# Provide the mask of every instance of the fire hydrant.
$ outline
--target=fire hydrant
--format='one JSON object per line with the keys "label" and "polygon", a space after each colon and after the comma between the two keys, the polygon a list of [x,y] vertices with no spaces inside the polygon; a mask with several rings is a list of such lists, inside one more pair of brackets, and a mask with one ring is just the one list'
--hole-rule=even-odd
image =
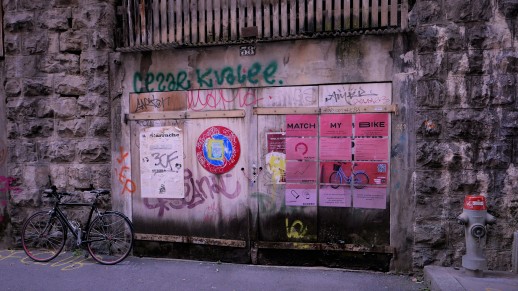
{"label": "fire hydrant", "polygon": [[494,224],[496,221],[495,217],[488,213],[487,214],[487,209],[485,197],[480,195],[467,195],[465,197],[463,211],[457,218],[459,224],[465,225],[466,253],[462,258],[462,265],[465,269],[479,273],[487,269],[487,262],[485,256],[486,235],[487,233],[486,225]]}

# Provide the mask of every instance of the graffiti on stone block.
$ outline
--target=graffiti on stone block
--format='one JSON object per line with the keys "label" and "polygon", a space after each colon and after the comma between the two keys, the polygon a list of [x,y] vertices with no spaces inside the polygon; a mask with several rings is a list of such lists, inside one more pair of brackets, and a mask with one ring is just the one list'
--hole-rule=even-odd
{"label": "graffiti on stone block", "polygon": [[18,193],[22,191],[19,187],[13,186],[13,184],[17,179],[13,177],[0,176],[0,193],[5,193],[9,192],[14,193]]}
{"label": "graffiti on stone block", "polygon": [[[186,169],[184,172],[184,180],[185,198],[144,198],[143,202],[146,208],[152,210],[158,210],[157,214],[159,218],[162,217],[166,211],[173,209],[191,209],[199,205],[202,205],[209,200],[214,200],[217,194],[228,199],[235,199],[241,194],[241,184],[237,179],[235,185],[231,188],[227,188],[226,181],[233,176],[228,173],[219,178],[214,175],[210,175],[195,179],[190,169]],[[213,215],[215,211],[211,211]],[[215,204],[212,205],[216,208]]]}

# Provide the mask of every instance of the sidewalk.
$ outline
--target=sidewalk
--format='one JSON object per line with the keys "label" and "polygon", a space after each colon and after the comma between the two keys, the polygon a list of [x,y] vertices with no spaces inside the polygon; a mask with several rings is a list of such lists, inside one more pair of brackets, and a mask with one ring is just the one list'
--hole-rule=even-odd
{"label": "sidewalk", "polygon": [[425,281],[432,291],[463,291],[467,290],[472,291],[485,291],[490,290],[497,291],[514,291],[518,290],[518,275],[509,272],[493,271],[489,271],[483,272],[483,277],[475,277],[468,272],[462,269],[450,267],[445,267],[433,266],[425,266],[424,273]]}
{"label": "sidewalk", "polygon": [[163,290],[262,290],[272,291],[281,290],[349,290],[353,291],[360,290],[427,290],[423,283],[416,283],[411,277],[371,272],[361,272],[319,267],[279,267],[178,260],[130,257],[118,265],[106,266],[95,263],[91,258],[85,258],[79,253],[64,253],[49,263],[36,263],[27,258],[22,250],[0,250],[0,258],[1,290],[148,290],[156,291]]}

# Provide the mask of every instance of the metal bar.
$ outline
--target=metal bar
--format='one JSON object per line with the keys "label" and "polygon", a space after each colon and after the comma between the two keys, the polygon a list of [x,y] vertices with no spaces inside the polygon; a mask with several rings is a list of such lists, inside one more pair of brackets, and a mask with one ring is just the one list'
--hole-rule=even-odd
{"label": "metal bar", "polygon": [[258,107],[254,108],[254,115],[273,115],[306,114],[318,114],[320,110],[318,109],[320,108],[310,107],[295,107],[279,108],[275,107],[267,108],[263,107],[261,108]]}
{"label": "metal bar", "polygon": [[376,253],[395,254],[395,248],[390,246],[378,245],[367,246],[354,244],[340,244],[318,243],[309,243],[287,242],[274,242],[258,241],[256,244],[257,248],[261,249],[283,249],[306,250],[329,251],[338,251],[359,252]]}
{"label": "metal bar", "polygon": [[336,114],[345,113],[398,113],[397,105],[394,104],[390,105],[376,105],[354,106],[338,106],[320,107],[320,113],[325,114],[338,113]]}
{"label": "metal bar", "polygon": [[185,112],[181,111],[168,111],[166,112],[155,112],[137,113],[133,113],[127,114],[127,120],[154,120],[175,119],[185,119]]}
{"label": "metal bar", "polygon": [[225,110],[203,111],[195,111],[191,112],[181,111],[174,111],[152,112],[135,113],[127,114],[127,120],[152,120],[175,119],[197,119],[220,118],[242,118],[246,116],[245,110],[239,109],[234,110]]}
{"label": "metal bar", "polygon": [[209,238],[189,236],[171,235],[148,234],[140,233],[135,233],[135,240],[157,241],[166,242],[187,243],[203,245],[211,245],[232,247],[241,248],[245,248],[247,244],[245,240],[235,240],[223,239]]}

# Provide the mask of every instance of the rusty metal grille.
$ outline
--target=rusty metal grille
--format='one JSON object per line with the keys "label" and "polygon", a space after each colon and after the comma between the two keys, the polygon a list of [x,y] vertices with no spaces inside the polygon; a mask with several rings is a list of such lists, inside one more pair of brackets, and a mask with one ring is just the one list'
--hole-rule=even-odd
{"label": "rusty metal grille", "polygon": [[243,42],[253,40],[272,40],[288,38],[304,38],[330,35],[334,33],[388,29],[405,29],[407,26],[408,0],[262,0],[124,0],[123,15],[123,38],[119,48],[143,48],[158,49],[162,47],[207,45]]}

